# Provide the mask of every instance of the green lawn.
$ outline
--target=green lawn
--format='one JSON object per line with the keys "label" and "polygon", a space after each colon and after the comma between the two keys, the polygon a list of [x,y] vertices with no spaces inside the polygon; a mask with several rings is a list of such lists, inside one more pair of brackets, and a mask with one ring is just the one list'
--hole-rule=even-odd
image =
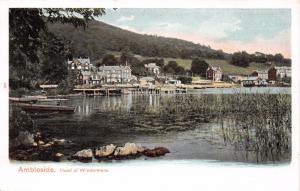
{"label": "green lawn", "polygon": [[[222,73],[226,75],[231,74],[250,75],[253,71],[258,70],[266,70],[271,67],[270,66],[265,64],[259,63],[251,63],[249,67],[245,68],[244,67],[240,67],[229,64],[229,62],[225,60],[219,59],[203,59],[211,66],[220,66],[222,70]],[[177,62],[179,66],[181,66],[185,69],[190,69],[192,60],[190,59],[170,58],[164,58],[165,64],[166,64],[170,61],[175,61]],[[141,60],[152,58],[154,57],[141,57]],[[115,53],[115,55],[119,55],[117,54]]]}
{"label": "green lawn", "polygon": [[[226,60],[216,59],[203,59],[211,66],[220,66],[222,70],[223,74],[227,75],[230,74],[236,74],[249,75],[255,70],[267,70],[270,66],[264,64],[256,63],[251,63],[249,67],[245,68],[244,67],[240,67],[229,64]],[[192,60],[188,59],[181,59],[165,58],[165,63],[169,63],[167,62],[173,60],[175,61],[181,66],[186,69],[190,69]]]}

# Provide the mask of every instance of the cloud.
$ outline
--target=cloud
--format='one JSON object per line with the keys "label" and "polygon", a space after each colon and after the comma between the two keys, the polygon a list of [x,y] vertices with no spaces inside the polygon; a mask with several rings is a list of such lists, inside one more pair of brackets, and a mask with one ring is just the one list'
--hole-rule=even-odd
{"label": "cloud", "polygon": [[126,21],[131,21],[135,19],[135,16],[133,15],[129,15],[131,16],[122,16],[118,19],[117,20],[116,22],[120,23]]}
{"label": "cloud", "polygon": [[116,26],[123,29],[133,32],[137,33],[141,33],[141,31],[139,31],[133,27],[126,25],[114,25]]}
{"label": "cloud", "polygon": [[224,17],[222,18],[214,16],[207,20],[200,23],[198,29],[197,28],[198,35],[202,36],[204,38],[215,40],[223,39],[227,37],[229,33],[237,31],[242,30],[242,27],[240,26],[241,20],[237,18],[233,17]]}
{"label": "cloud", "polygon": [[[291,57],[291,38],[290,29],[283,30],[275,36],[270,38],[266,38],[261,35],[257,34],[256,38],[248,42],[236,40],[228,40],[229,35],[237,31],[244,30],[241,26],[241,21],[239,18],[231,16],[227,17],[213,16],[208,19],[197,24],[192,26],[184,23],[174,22],[161,22],[161,21],[149,23],[142,28],[137,28],[128,24],[115,24],[115,26],[131,31],[138,33],[145,34],[149,34],[177,38],[190,41],[204,45],[209,45],[215,49],[221,49],[226,52],[231,53],[244,50],[250,53],[253,53],[257,51],[261,52],[274,54],[277,53],[282,53],[286,57]],[[119,20],[125,21],[128,20],[133,20],[134,16],[125,17],[123,15]]]}
{"label": "cloud", "polygon": [[249,53],[253,53],[257,51],[262,52],[268,54],[282,53],[285,57],[290,57],[291,55],[291,42],[290,29],[287,29],[280,32],[280,33],[275,36],[271,38],[265,38],[261,36],[258,36],[253,40],[249,42],[235,41],[222,41],[207,39],[199,38],[195,40],[201,43],[209,44],[212,48],[217,49],[221,49],[226,52],[231,53],[239,51],[246,51]]}

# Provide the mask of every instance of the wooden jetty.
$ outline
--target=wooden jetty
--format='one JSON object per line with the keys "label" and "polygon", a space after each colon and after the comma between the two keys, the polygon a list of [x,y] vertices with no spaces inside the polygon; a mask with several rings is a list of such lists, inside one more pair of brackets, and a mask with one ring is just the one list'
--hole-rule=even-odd
{"label": "wooden jetty", "polygon": [[89,88],[77,88],[73,90],[84,94],[85,95],[107,95],[105,96],[113,95],[130,94],[128,93],[137,94],[168,94],[183,93],[187,93],[187,89],[182,87],[171,86],[159,87],[140,86],[138,87],[128,86],[130,87],[105,87],[93,89],[92,88],[88,89]]}
{"label": "wooden jetty", "polygon": [[121,88],[94,88],[96,89],[90,88],[75,88],[74,91],[83,93],[85,95],[108,95],[106,96],[111,95],[120,95],[126,92]]}
{"label": "wooden jetty", "polygon": [[187,89],[186,88],[170,87],[139,87],[137,88],[131,89],[129,90],[133,93],[131,94],[174,94],[183,93],[187,93]]}
{"label": "wooden jetty", "polygon": [[73,113],[75,112],[77,107],[64,106],[48,105],[33,104],[23,103],[15,103],[14,106],[20,107],[24,110],[30,112],[47,112],[51,113],[55,112],[60,113]]}

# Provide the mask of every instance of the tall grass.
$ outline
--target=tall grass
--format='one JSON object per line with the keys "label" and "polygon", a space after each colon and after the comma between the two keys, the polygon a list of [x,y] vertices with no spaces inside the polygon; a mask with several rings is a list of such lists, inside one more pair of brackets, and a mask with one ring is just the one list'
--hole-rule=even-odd
{"label": "tall grass", "polygon": [[215,120],[222,124],[220,128],[216,130],[223,138],[225,143],[233,144],[237,150],[243,150],[256,153],[257,161],[280,160],[280,156],[283,154],[290,153],[291,137],[291,96],[284,94],[238,94],[226,95],[222,94],[218,95],[194,95],[170,97],[161,102],[159,114],[162,118],[170,118],[172,119],[177,117],[193,119],[201,117],[211,121],[211,120]]}

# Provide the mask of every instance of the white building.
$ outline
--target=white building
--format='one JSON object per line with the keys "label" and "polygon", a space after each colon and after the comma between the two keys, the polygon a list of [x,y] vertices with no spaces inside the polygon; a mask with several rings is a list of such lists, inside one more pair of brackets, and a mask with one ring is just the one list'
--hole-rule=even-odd
{"label": "white building", "polygon": [[127,83],[134,79],[135,79],[135,77],[131,75],[131,68],[128,66],[102,66],[98,68],[98,73],[104,80],[104,82],[109,83]]}
{"label": "white building", "polygon": [[206,75],[206,79],[208,80],[217,81],[221,81],[222,79],[222,71],[220,67],[219,66],[217,67],[213,67],[211,66],[207,68]]}
{"label": "white building", "polygon": [[253,72],[252,75],[253,76],[255,76],[261,79],[267,80],[268,78],[268,71],[261,70],[257,70]]}
{"label": "white building", "polygon": [[145,68],[147,68],[151,73],[152,71],[155,75],[159,75],[160,73],[160,67],[155,64],[157,63],[147,63],[149,64],[145,64]]}

